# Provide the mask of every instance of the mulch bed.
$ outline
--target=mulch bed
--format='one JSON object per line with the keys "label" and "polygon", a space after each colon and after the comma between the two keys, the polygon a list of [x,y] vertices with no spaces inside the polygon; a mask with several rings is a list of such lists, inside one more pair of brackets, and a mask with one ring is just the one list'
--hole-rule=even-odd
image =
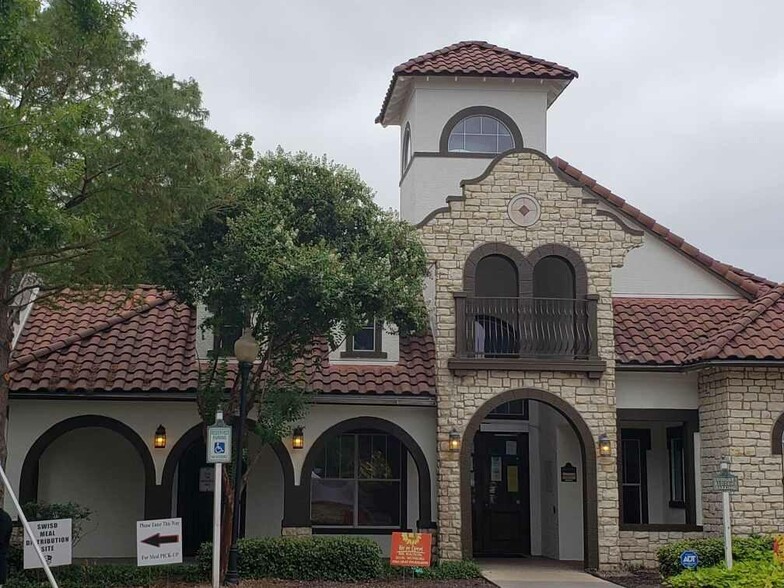
{"label": "mulch bed", "polygon": [[[483,579],[459,580],[394,579],[396,580],[381,580],[351,583],[313,581],[269,580],[243,581],[240,586],[244,588],[443,588],[447,587],[466,588],[490,588],[492,584]],[[196,585],[190,584],[170,584],[161,583],[155,588],[210,588],[207,584]]]}
{"label": "mulch bed", "polygon": [[629,571],[600,572],[596,575],[606,580],[627,588],[661,588],[661,577],[657,569],[642,569],[641,570]]}

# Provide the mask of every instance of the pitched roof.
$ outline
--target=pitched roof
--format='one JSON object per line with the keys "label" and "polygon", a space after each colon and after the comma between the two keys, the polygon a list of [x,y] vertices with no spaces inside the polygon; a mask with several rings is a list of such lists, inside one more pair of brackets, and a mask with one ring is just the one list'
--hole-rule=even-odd
{"label": "pitched roof", "polygon": [[671,246],[683,253],[718,277],[728,282],[739,290],[751,297],[756,297],[760,291],[760,287],[764,284],[773,284],[767,280],[720,262],[707,255],[659,223],[595,180],[559,157],[552,160],[556,167],[602,200],[640,224]]}
{"label": "pitched roof", "polygon": [[613,302],[616,360],[622,364],[645,365],[684,365],[696,350],[710,343],[720,331],[743,314],[750,303],[743,299],[685,299],[653,298],[615,298]]}
{"label": "pitched roof", "polygon": [[101,390],[106,391],[178,391],[196,388],[197,376],[195,365],[195,313],[187,306],[177,302],[173,295],[149,286],[140,286],[132,291],[92,293],[89,297],[67,292],[51,304],[35,304],[14,351],[9,369],[9,384],[12,390],[87,391]]}
{"label": "pitched roof", "polygon": [[413,58],[393,68],[393,76],[376,122],[383,122],[398,79],[402,76],[437,76],[444,75],[562,80],[569,81],[579,76],[577,72],[565,66],[491,44],[484,41],[471,40],[460,42]]}
{"label": "pitched roof", "polygon": [[[10,389],[16,392],[183,392],[195,390],[201,365],[195,347],[197,331],[196,314],[191,307],[177,302],[173,294],[149,286],[141,286],[130,292],[100,292],[88,297],[67,292],[51,305],[35,304],[14,351],[8,373]],[[328,352],[318,368],[306,368],[304,384],[317,393],[427,395],[435,394],[435,354],[432,335],[400,337],[400,358],[398,363],[349,365],[329,362]]]}

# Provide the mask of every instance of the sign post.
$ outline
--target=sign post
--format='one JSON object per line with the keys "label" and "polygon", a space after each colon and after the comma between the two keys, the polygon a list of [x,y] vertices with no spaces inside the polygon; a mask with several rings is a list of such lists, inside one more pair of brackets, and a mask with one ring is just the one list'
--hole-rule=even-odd
{"label": "sign post", "polygon": [[232,448],[231,444],[232,434],[232,429],[223,422],[223,411],[217,410],[215,424],[208,428],[207,463],[213,463],[215,468],[214,477],[213,519],[212,566],[212,587],[216,588],[220,587],[220,552],[222,497],[222,469],[223,463],[230,463],[232,458]]}
{"label": "sign post", "polygon": [[729,471],[729,463],[727,459],[723,459],[721,463],[719,472],[714,478],[714,490],[722,492],[723,521],[725,557],[726,564],[728,569],[732,569],[733,565],[732,552],[731,519],[730,498],[730,493],[738,491],[738,477]]}
{"label": "sign post", "polygon": [[46,576],[52,588],[58,588],[58,585],[54,577],[35,537],[32,532],[31,528],[7,477],[2,465],[0,465],[0,476],[5,487],[12,500],[14,506],[23,525],[25,531],[32,539],[32,544],[36,554],[44,570]]}

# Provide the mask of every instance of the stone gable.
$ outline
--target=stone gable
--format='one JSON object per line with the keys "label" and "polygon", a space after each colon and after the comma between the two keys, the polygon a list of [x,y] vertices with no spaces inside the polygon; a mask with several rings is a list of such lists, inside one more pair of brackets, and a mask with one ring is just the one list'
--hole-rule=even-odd
{"label": "stone gable", "polygon": [[[628,233],[614,218],[598,213],[598,202],[582,189],[560,174],[543,154],[532,150],[509,153],[492,163],[483,177],[464,182],[463,197],[451,200],[448,207],[433,214],[420,226],[420,236],[434,271],[433,302],[437,364],[439,463],[438,496],[440,556],[446,559],[458,559],[464,556],[461,540],[460,465],[457,453],[448,450],[448,434],[455,427],[461,434],[478,407],[499,394],[512,389],[535,388],[558,396],[577,409],[596,439],[602,432],[610,436],[616,454],[616,415],[611,268],[622,266],[627,252],[641,244],[641,236]],[[495,242],[508,244],[526,255],[541,245],[558,244],[569,247],[581,257],[587,269],[588,294],[598,295],[597,328],[599,356],[607,363],[606,371],[597,379],[589,379],[585,374],[548,371],[480,370],[459,375],[452,373],[446,365],[455,348],[455,293],[463,290],[463,272],[466,259],[478,246]],[[597,456],[598,497],[599,559],[602,565],[619,565],[618,500],[616,458]],[[523,227],[511,221],[508,212],[509,201],[520,193],[534,197],[541,208],[540,219],[533,226]]]}

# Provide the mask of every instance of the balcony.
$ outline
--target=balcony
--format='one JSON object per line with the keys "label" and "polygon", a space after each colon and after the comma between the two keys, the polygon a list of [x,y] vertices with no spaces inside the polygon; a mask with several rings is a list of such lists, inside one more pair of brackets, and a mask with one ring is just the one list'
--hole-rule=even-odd
{"label": "balcony", "polygon": [[455,356],[448,360],[448,367],[457,373],[491,369],[584,372],[591,378],[598,378],[605,369],[605,362],[598,357],[597,332],[597,296],[589,295],[582,299],[473,297],[462,292],[454,294],[456,318]]}

